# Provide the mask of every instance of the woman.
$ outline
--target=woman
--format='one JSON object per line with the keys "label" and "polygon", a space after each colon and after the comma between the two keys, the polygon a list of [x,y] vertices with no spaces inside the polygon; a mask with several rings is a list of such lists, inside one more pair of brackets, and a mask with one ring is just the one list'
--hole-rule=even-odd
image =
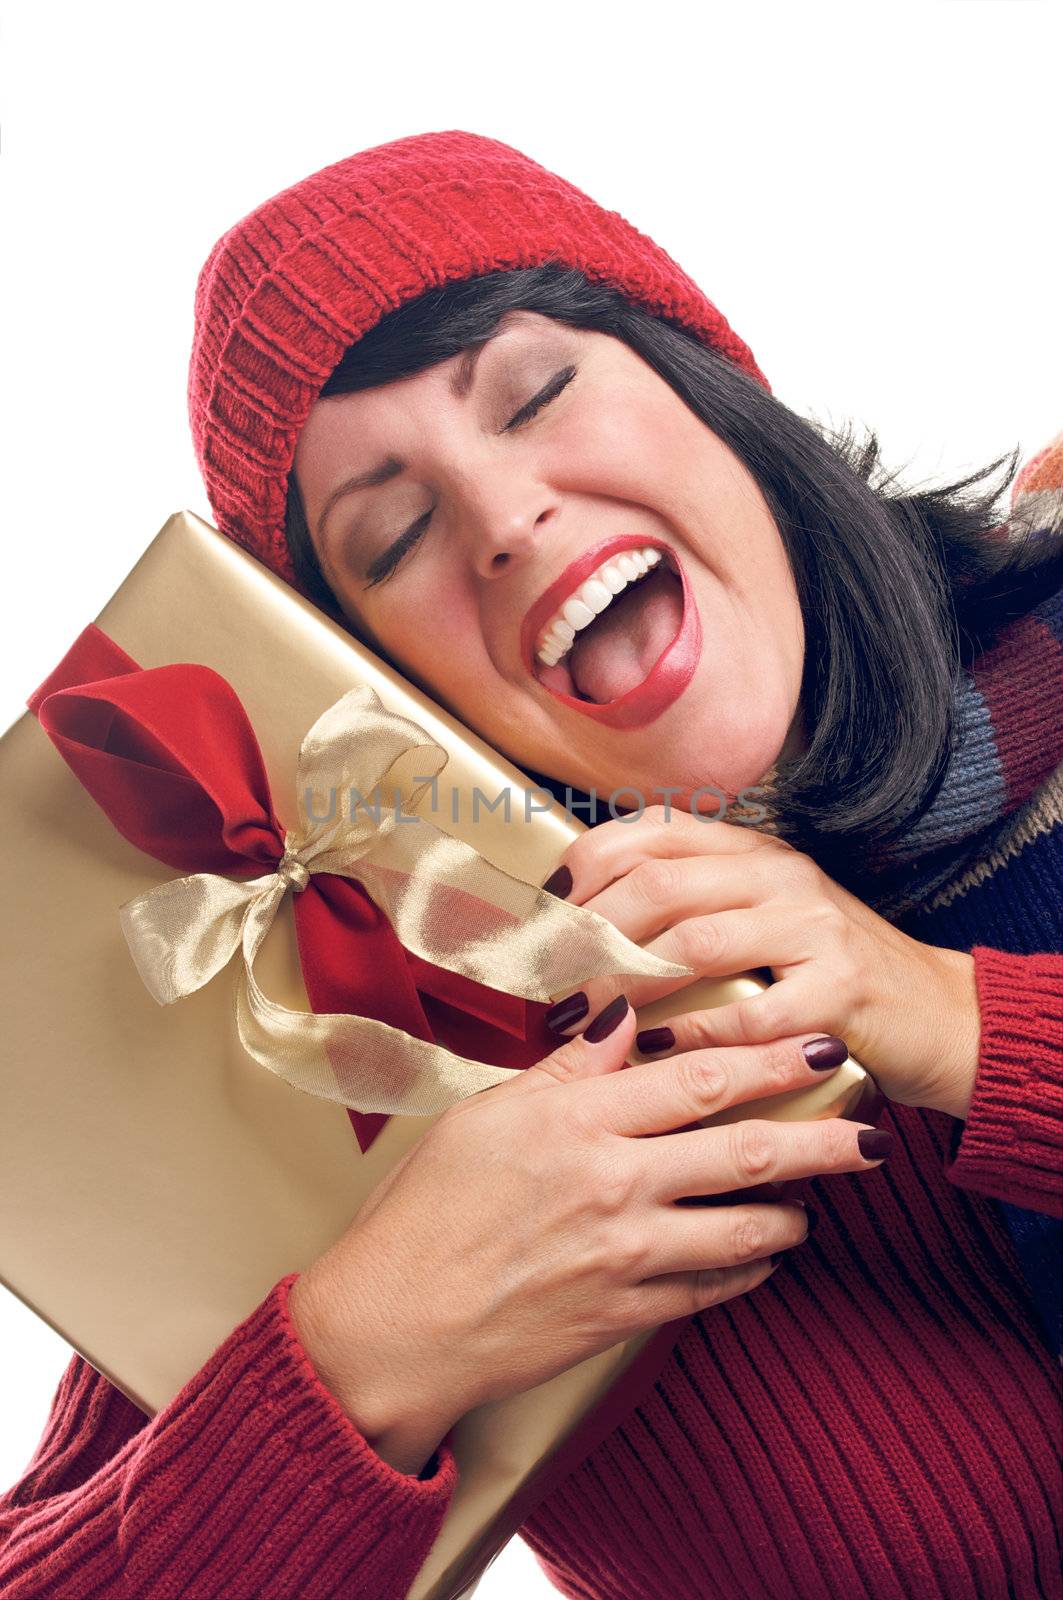
{"label": "woman", "polygon": [[[634,1005],[665,989],[593,985],[554,1008],[560,1048],[538,1067],[447,1112],[320,1261],[282,1280],[169,1406],[149,1422],[78,1357],[70,1363],[34,1462],[4,1501],[0,1595],[402,1596],[425,1558],[456,1482],[449,1424],[477,1401],[526,1388],[636,1329],[696,1310],[650,1394],[529,1518],[522,1530],[562,1593],[599,1599],[1059,1596],[1058,1381],[1046,1262],[1059,1212],[1063,691],[1063,466],[1048,454],[1026,468],[1009,522],[993,517],[999,491],[962,495],[987,475],[918,496],[877,482],[875,449],[826,438],[773,399],[748,349],[668,255],[618,217],[504,144],[454,131],[398,141],[338,163],[269,201],[219,240],[199,280],[189,399],[197,450],[218,526],[372,645],[530,773],[582,792],[627,790],[628,810],[577,839],[549,886],[704,974],[770,966],[776,981],[764,996],[635,1035]],[[705,1111],[811,1081],[848,1049],[871,1068],[886,1098],[878,1128],[845,1122],[690,1129]],[[755,789],[757,827],[731,803]]]}

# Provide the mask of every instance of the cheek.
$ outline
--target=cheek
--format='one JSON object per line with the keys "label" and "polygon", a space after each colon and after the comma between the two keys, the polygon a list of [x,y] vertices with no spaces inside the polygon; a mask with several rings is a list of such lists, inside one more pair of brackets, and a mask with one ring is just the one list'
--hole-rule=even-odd
{"label": "cheek", "polygon": [[480,663],[485,651],[481,624],[472,592],[454,565],[441,560],[425,564],[402,585],[401,594],[383,596],[366,612],[378,640],[400,671],[405,669],[447,692]]}
{"label": "cheek", "polygon": [[676,486],[682,482],[684,468],[689,466],[690,437],[681,426],[677,427],[671,407],[625,392],[622,386],[605,397],[596,392],[594,402],[566,419],[566,427],[558,432],[552,465],[559,481],[582,493],[599,495],[604,499],[625,501],[670,515],[681,499]]}
{"label": "cheek", "polygon": [[776,613],[787,604],[792,584],[785,548],[769,507],[755,481],[737,458],[713,437],[690,454],[683,492],[689,514],[692,536],[700,554],[736,594],[745,596],[756,612]]}

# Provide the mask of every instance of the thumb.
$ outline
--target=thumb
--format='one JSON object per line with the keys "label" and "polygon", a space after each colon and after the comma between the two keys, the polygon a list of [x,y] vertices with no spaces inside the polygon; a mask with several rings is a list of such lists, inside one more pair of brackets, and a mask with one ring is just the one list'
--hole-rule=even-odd
{"label": "thumb", "polygon": [[[632,1050],[636,1023],[636,1013],[623,993],[613,999],[591,1020],[582,1033],[566,1041],[540,1062],[526,1069],[500,1088],[508,1092],[528,1092],[551,1084],[607,1074],[621,1069],[626,1065],[625,1056]],[[497,1093],[497,1087],[487,1092]]]}

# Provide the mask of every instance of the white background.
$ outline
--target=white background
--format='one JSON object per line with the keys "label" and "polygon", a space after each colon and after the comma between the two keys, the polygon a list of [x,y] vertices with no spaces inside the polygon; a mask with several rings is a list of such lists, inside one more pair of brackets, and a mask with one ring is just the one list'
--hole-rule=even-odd
{"label": "white background", "polygon": [[[20,4],[3,21],[3,446],[2,725],[6,728],[175,508],[211,515],[192,455],[184,400],[195,278],[216,237],[265,198],[329,162],[392,137],[458,126],[520,147],[655,238],[707,291],[750,345],[778,396],[799,411],[837,422],[849,414],[878,429],[890,465],[909,465],[909,479],[955,475],[1019,445],[1030,455],[1063,426],[1063,327],[1059,291],[1059,76],[1062,13],[1053,0],[935,0],[917,5],[557,4],[344,5],[186,4],[165,10],[108,4]],[[69,1347],[0,1290],[0,1482],[13,1482],[32,1454]],[[515,1543],[482,1583],[483,1600],[517,1600],[553,1592],[525,1547]]]}

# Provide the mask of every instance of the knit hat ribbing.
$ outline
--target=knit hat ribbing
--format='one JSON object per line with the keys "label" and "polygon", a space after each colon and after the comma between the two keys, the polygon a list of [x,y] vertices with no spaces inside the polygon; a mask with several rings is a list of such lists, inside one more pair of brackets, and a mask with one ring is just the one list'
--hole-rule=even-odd
{"label": "knit hat ribbing", "polygon": [[300,591],[284,532],[287,483],[300,430],[321,390],[348,347],[392,309],[443,283],[556,261],[622,293],[652,313],[675,321],[768,387],[748,348],[716,308],[667,253],[615,211],[605,210],[571,184],[504,143],[461,130],[414,135],[371,148],[326,167],[261,204],[218,239],[198,277],[188,399],[194,446],[217,527]]}

